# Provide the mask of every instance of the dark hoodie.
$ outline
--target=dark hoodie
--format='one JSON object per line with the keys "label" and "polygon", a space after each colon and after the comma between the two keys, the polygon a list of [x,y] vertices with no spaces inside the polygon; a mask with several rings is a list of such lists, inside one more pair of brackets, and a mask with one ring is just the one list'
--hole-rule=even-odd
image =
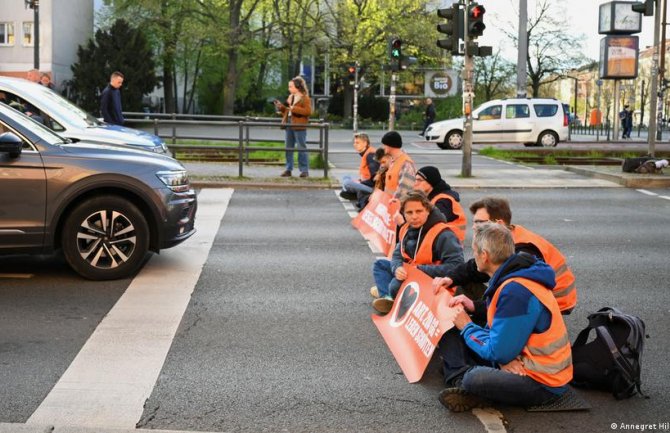
{"label": "dark hoodie", "polygon": [[[450,195],[458,202],[460,202],[460,197],[459,193],[451,189],[450,185],[446,183],[442,178],[437,185],[433,187],[432,191],[428,195],[428,199],[431,200],[437,195],[443,193]],[[453,212],[453,208],[451,200],[445,199],[440,199],[434,204],[442,213],[445,217],[447,222],[451,222],[457,219],[459,217]]]}
{"label": "dark hoodie", "polygon": [[[462,246],[452,231],[448,229],[444,229],[435,239],[432,250],[433,262],[441,262],[440,264],[428,265],[419,265],[417,268],[432,277],[444,275],[450,270],[464,262]],[[445,218],[437,208],[433,208],[425,224],[420,228],[409,228],[403,240],[403,249],[410,257],[414,258],[415,251],[417,251],[424,239],[428,231],[436,224],[440,222],[446,222]],[[400,242],[398,242],[394,251],[392,258],[392,270],[394,274],[396,269],[405,263],[401,253]]]}
{"label": "dark hoodie", "polygon": [[[551,313],[531,292],[518,282],[512,282],[505,286],[498,299],[495,315],[490,326],[481,327],[473,323],[466,325],[461,332],[468,347],[474,351],[483,359],[495,364],[506,364],[518,356],[532,333],[540,333],[547,330],[551,322]],[[528,254],[519,253],[512,256],[504,262],[492,277],[489,286],[484,295],[487,308],[496,292],[505,281],[514,277],[521,277],[535,281],[551,290],[555,285],[555,274],[552,268],[545,263]]]}

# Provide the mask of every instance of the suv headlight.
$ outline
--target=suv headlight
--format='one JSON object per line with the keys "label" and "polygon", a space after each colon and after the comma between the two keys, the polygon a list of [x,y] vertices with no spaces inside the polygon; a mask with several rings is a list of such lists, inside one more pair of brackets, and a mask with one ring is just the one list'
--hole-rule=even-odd
{"label": "suv headlight", "polygon": [[187,192],[190,188],[188,175],[185,170],[176,170],[172,171],[161,171],[156,173],[157,177],[170,189],[175,192]]}

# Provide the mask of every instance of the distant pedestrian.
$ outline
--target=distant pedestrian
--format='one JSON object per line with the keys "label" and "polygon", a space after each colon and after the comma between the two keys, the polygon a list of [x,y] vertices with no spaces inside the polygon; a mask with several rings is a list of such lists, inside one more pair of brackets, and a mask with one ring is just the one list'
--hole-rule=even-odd
{"label": "distant pedestrian", "polygon": [[118,71],[111,73],[110,82],[103,91],[101,97],[101,115],[106,123],[117,125],[123,125],[125,120],[122,113],[122,109],[120,89],[124,80],[124,75]]}
{"label": "distant pedestrian", "polygon": [[40,84],[52,90],[56,89],[55,88],[54,84],[52,83],[50,75],[47,73],[42,73],[40,77]]}
{"label": "distant pedestrian", "polygon": [[630,135],[632,131],[633,121],[632,116],[632,112],[629,108],[629,105],[624,105],[623,110],[619,114],[619,118],[621,123],[622,131],[622,139],[626,139],[626,138],[630,139]]}
{"label": "distant pedestrian", "polygon": [[275,106],[282,115],[282,123],[285,128],[285,144],[288,149],[286,151],[286,162],[285,171],[281,173],[281,177],[291,177],[294,163],[293,156],[296,143],[298,147],[298,163],[300,172],[300,177],[308,177],[309,165],[309,159],[306,151],[301,149],[306,149],[306,125],[312,112],[311,102],[305,80],[302,77],[298,76],[289,81],[288,86],[288,90],[290,94],[285,105],[278,100],[274,101]]}
{"label": "distant pedestrian", "polygon": [[436,111],[431,98],[427,98],[425,101],[426,105],[424,116],[424,124],[422,132],[418,135],[424,136],[426,130],[430,124],[434,123],[436,115]]}
{"label": "distant pedestrian", "polygon": [[40,82],[40,74],[39,70],[35,69],[30,69],[32,70],[28,71],[27,78],[28,80],[33,82],[38,83]]}

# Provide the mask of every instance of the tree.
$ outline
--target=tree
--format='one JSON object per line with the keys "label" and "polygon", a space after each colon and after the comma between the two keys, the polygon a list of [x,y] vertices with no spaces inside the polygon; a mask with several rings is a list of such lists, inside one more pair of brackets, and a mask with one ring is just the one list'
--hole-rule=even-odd
{"label": "tree", "polygon": [[156,86],[158,82],[155,72],[153,54],[145,36],[141,30],[132,28],[123,20],[117,20],[108,31],[98,30],[95,34],[95,40],[91,40],[84,46],[79,46],[77,54],[79,60],[72,66],[73,78],[71,84],[72,93],[78,104],[84,109],[93,113],[99,113],[99,96],[109,81],[111,73],[115,71],[121,71],[125,77],[122,94],[122,103],[124,111],[142,111],[142,97],[152,91]]}
{"label": "tree", "polygon": [[[584,63],[586,59],[582,53],[583,36],[565,32],[569,25],[563,11],[552,8],[553,3],[548,0],[536,0],[536,11],[535,16],[529,16],[526,36],[528,40],[527,67],[527,73],[533,97],[538,97],[541,86],[560,80],[564,76],[564,72],[574,69]],[[518,35],[512,32],[504,31],[513,42],[518,48]],[[511,25],[511,28],[516,28],[516,25]]]}
{"label": "tree", "polygon": [[492,57],[477,57],[475,60],[475,68],[474,79],[476,88],[475,92],[477,99],[483,102],[507,96],[512,90],[512,79],[516,73],[515,64],[502,58],[499,49]]}

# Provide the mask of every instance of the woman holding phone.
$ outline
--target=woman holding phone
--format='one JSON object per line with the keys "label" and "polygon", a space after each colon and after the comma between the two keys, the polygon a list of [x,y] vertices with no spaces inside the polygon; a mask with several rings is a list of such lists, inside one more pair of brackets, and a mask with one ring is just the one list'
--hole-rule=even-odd
{"label": "woman holding phone", "polygon": [[302,77],[298,76],[289,81],[288,85],[289,95],[285,105],[278,100],[274,101],[275,106],[282,115],[282,123],[285,129],[286,159],[285,171],[281,173],[280,177],[288,177],[292,176],[293,164],[293,151],[297,142],[298,150],[298,165],[300,172],[300,177],[309,177],[309,159],[306,151],[299,149],[306,149],[306,125],[312,112],[311,102],[305,81]]}

